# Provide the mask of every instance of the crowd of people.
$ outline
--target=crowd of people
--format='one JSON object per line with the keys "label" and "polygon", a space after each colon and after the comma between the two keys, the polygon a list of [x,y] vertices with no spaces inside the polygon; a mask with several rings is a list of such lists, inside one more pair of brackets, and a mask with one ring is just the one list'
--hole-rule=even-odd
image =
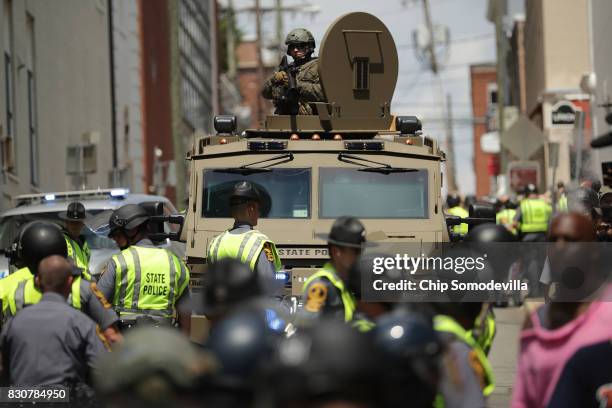
{"label": "crowd of people", "polygon": [[[261,203],[257,189],[247,181],[235,185],[229,204],[235,224],[210,242],[202,306],[211,330],[203,345],[190,341],[192,300],[188,284],[190,275],[182,259],[148,239],[148,212],[136,205],[126,205],[113,212],[109,221],[109,235],[122,251],[114,255],[97,281],[88,274],[86,244],[79,234],[87,215],[81,203],[71,203],[64,217],[65,228],[39,220],[23,227],[17,239],[18,271],[0,281],[3,326],[0,341],[3,385],[14,387],[66,387],[73,406],[157,406],[333,408],[416,407],[485,407],[495,388],[495,372],[488,357],[496,335],[495,317],[491,303],[471,301],[400,303],[364,301],[361,284],[363,275],[371,273],[371,254],[363,253],[367,233],[361,221],[353,217],[340,217],[322,239],[327,240],[329,261],[303,284],[303,304],[296,310],[278,298],[279,288],[275,275],[282,263],[274,243],[257,227]],[[608,288],[601,289],[601,297],[563,301],[564,285],[557,285],[555,293],[528,312],[520,336],[518,365],[511,407],[604,407],[612,405],[612,371],[608,367],[612,334],[612,303],[604,301]],[[534,186],[527,186],[523,199],[516,204],[506,196],[499,200],[496,223],[471,224],[458,196],[448,196],[449,213],[466,219],[466,223],[451,227],[451,233],[470,243],[548,242],[551,248],[541,270],[547,271],[550,287],[557,281],[558,270],[577,256],[570,243],[585,244],[605,240],[606,209],[593,186],[582,186],[577,193],[560,191],[552,203],[539,196]],[[601,264],[596,254],[579,254],[585,264]],[[589,267],[583,271],[588,281]]]}

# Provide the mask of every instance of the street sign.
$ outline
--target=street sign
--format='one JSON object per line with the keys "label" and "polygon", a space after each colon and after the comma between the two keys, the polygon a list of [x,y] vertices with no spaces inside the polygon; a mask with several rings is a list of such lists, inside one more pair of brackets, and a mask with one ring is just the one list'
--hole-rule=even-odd
{"label": "street sign", "polygon": [[531,156],[543,146],[545,140],[541,130],[528,118],[521,114],[514,124],[502,134],[501,142],[501,146],[509,151],[520,160],[529,160]]}
{"label": "street sign", "polygon": [[526,185],[530,184],[539,185],[539,163],[532,161],[515,161],[508,164],[508,178],[511,190],[518,192],[522,191]]}
{"label": "street sign", "polygon": [[566,125],[573,126],[576,121],[576,108],[572,102],[565,100],[563,100],[556,103],[552,108],[551,117],[551,121],[553,126],[568,126]]}

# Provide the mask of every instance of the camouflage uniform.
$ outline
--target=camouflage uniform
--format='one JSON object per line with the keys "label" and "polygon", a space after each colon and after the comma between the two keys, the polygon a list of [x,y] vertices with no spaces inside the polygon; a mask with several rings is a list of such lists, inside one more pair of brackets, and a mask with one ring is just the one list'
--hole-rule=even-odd
{"label": "camouflage uniform", "polygon": [[[303,115],[311,115],[315,113],[312,108],[307,102],[321,102],[325,100],[320,80],[318,68],[319,64],[317,59],[313,59],[297,67],[295,76],[297,89],[299,94],[299,109],[298,114]],[[283,95],[287,92],[287,86],[281,83],[276,83],[273,76],[265,82],[262,92],[262,96],[267,99],[271,99],[274,101],[280,100]],[[275,101],[275,114],[288,114],[288,112],[282,112]]]}

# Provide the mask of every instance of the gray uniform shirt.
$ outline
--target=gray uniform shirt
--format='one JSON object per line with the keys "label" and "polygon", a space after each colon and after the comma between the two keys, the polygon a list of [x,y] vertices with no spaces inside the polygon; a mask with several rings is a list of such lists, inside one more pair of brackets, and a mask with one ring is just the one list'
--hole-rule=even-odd
{"label": "gray uniform shirt", "polygon": [[0,339],[4,370],[8,370],[9,385],[21,386],[62,384],[71,381],[86,382],[98,356],[106,351],[99,329],[93,321],[84,314],[68,305],[61,295],[54,293],[45,293],[39,303],[25,308],[21,311],[5,326]]}
{"label": "gray uniform shirt", "polygon": [[104,330],[119,320],[118,316],[107,301],[108,297],[104,296],[102,292],[97,288],[97,284],[90,282],[83,278],[81,278],[80,287],[81,307],[81,311],[92,319]]}
{"label": "gray uniform shirt", "polygon": [[[115,290],[116,276],[115,264],[112,259],[107,264],[105,270],[99,280],[97,286],[104,296],[112,302],[114,297]],[[184,311],[191,311],[190,291],[188,285],[179,298],[175,301],[175,308]],[[148,248],[154,248],[156,247],[150,239],[146,238],[136,243],[135,246],[138,246]]]}
{"label": "gray uniform shirt", "polygon": [[474,370],[470,365],[470,353],[471,349],[465,343],[456,340],[452,340],[449,345],[445,355],[442,370],[442,380],[439,389],[444,398],[444,404],[445,408],[462,408],[466,407],[475,408],[485,408],[487,405],[479,380]]}

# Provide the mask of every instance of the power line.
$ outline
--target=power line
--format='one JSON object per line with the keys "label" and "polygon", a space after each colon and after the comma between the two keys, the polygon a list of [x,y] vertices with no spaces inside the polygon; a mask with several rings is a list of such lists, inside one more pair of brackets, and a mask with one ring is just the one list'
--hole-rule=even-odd
{"label": "power line", "polygon": [[[455,38],[450,40],[451,45],[470,42],[479,41],[486,39],[490,39],[495,38],[495,34],[491,33],[482,33],[480,34],[472,35],[468,36]],[[415,43],[409,43],[407,44],[401,44],[397,45],[397,49],[415,49]]]}

